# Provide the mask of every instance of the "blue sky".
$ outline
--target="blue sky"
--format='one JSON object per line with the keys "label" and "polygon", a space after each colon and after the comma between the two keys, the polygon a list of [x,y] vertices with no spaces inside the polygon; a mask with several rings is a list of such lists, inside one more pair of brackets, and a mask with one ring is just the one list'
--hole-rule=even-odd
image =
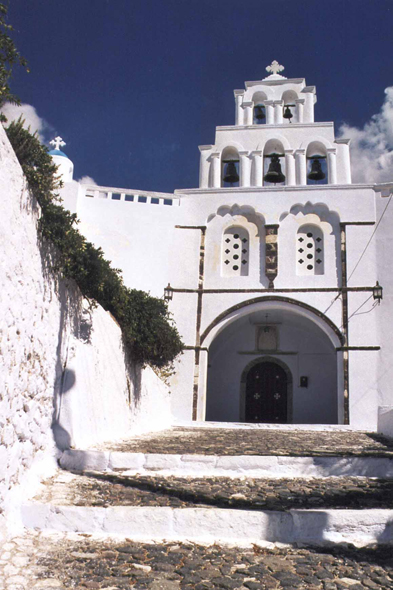
{"label": "blue sky", "polygon": [[101,185],[170,192],[177,188],[194,187],[198,184],[199,144],[213,144],[215,125],[234,124],[234,88],[244,88],[244,80],[258,80],[268,75],[264,68],[275,59],[285,66],[284,76],[305,77],[308,84],[317,86],[316,120],[344,122],[352,128],[366,129],[373,115],[378,114],[385,99],[384,89],[393,85],[393,0],[329,0],[323,3],[312,0],[236,0],[10,0],[8,21],[15,27],[13,37],[20,51],[28,60],[31,73],[17,71],[11,87],[24,103],[32,105],[51,127],[46,133],[46,139],[59,133],[67,143],[65,151],[75,164],[75,178],[88,175]]}

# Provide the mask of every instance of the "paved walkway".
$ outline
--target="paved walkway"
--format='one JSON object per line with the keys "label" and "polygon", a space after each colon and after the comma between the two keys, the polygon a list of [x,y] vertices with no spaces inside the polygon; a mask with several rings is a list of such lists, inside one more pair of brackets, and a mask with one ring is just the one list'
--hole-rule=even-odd
{"label": "paved walkway", "polygon": [[297,431],[261,430],[206,428],[188,428],[178,427],[173,429],[151,434],[141,435],[132,439],[117,443],[111,443],[95,447],[101,450],[139,453],[227,455],[311,456],[315,457],[330,456],[364,456],[393,457],[393,440],[373,433],[369,433],[346,431]]}
{"label": "paved walkway", "polygon": [[90,535],[39,534],[33,531],[22,538],[16,538],[0,547],[0,590],[87,590],[202,590],[213,589],[262,590],[290,590],[297,589],[320,590],[388,590],[393,588],[393,556],[390,548],[364,549],[336,547],[330,550],[314,550],[286,548],[267,549],[256,546],[249,548],[233,548],[214,545],[206,547],[188,543],[148,544],[136,543],[125,540],[96,540]]}
{"label": "paved walkway", "polygon": [[60,471],[56,476],[46,481],[44,490],[35,498],[36,502],[65,506],[156,506],[187,507],[196,506],[254,510],[288,510],[292,508],[337,508],[341,509],[378,508],[386,508],[393,509],[393,480],[383,480],[351,477],[314,479],[271,479],[212,477],[196,478],[192,477],[126,476],[101,473],[94,473],[82,476]]}

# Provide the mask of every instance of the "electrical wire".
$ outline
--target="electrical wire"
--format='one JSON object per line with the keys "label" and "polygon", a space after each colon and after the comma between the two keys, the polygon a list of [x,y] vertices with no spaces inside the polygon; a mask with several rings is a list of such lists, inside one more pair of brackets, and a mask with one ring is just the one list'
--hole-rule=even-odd
{"label": "electrical wire", "polygon": [[[362,308],[373,296],[373,294],[371,294],[353,313],[348,317],[348,321]],[[375,304],[374,304],[372,308],[366,312],[363,313],[367,313],[371,311],[375,306]],[[343,326],[343,324],[341,327],[342,330]],[[374,302],[376,303],[378,302]]]}
{"label": "electrical wire", "polygon": [[338,293],[333,299],[327,308],[323,313],[326,314],[329,309],[331,308],[334,303],[341,295],[341,293]]}
{"label": "electrical wire", "polygon": [[363,257],[376,232],[380,224],[389,205],[392,199],[393,195],[393,192],[390,196],[388,203],[386,205],[384,210],[367,243],[358,261],[352,271],[347,280],[347,284],[348,283],[355,271]]}

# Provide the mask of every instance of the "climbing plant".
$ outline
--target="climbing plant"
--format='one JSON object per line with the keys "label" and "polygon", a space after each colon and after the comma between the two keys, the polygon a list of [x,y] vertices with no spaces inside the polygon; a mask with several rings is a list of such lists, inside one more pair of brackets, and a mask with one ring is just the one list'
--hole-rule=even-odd
{"label": "climbing plant", "polygon": [[[9,34],[13,30],[12,26],[7,23],[6,18],[8,10],[7,6],[0,2],[0,107],[4,105],[5,102],[11,102],[16,104],[20,104],[19,98],[11,92],[9,84],[14,66],[19,65],[27,68],[27,61],[21,56]],[[0,115],[0,120],[4,120],[4,117]]]}
{"label": "climbing plant", "polygon": [[56,174],[57,168],[47,150],[39,141],[37,137],[23,127],[23,120],[19,119],[8,126],[6,132],[26,177],[31,191],[41,207],[42,212],[39,222],[39,229],[43,238],[51,241],[56,247],[59,254],[57,268],[64,277],[74,279],[84,296],[97,302],[106,310],[110,311],[121,327],[125,345],[134,360],[142,364],[149,364],[158,368],[166,367],[182,351],[183,345],[177,330],[170,318],[166,302],[139,290],[130,289],[125,286],[120,271],[112,267],[109,261],[104,258],[102,250],[86,240],[77,228],[78,220],[76,215],[71,213],[62,206],[55,191],[61,186]]}

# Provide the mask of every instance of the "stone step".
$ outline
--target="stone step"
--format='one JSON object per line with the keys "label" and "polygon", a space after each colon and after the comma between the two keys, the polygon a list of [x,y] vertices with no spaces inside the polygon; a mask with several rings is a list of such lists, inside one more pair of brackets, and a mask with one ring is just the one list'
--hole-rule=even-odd
{"label": "stone step", "polygon": [[245,474],[251,477],[338,477],[347,476],[393,478],[393,441],[376,434],[353,431],[280,430],[255,428],[177,427],[168,430],[139,436],[132,439],[100,446],[94,449],[81,450],[71,449],[64,452],[59,461],[62,468],[77,471],[125,471],[131,474],[140,473],[147,474],[160,473],[166,475],[190,476],[227,475],[233,477]]}
{"label": "stone step", "polygon": [[161,590],[209,590],[213,589],[254,590],[291,590],[296,589],[333,590],[390,590],[393,586],[393,561],[390,547],[367,548],[363,549],[341,546],[319,549],[250,546],[244,547],[211,545],[207,546],[190,543],[141,543],[122,538],[98,538],[94,535],[83,535],[60,533],[45,534],[33,531],[0,546],[0,586],[22,590],[64,590],[72,588],[106,590],[140,589]]}
{"label": "stone step", "polygon": [[[123,478],[105,478],[100,474],[92,474],[88,477],[62,473],[51,482],[47,482],[41,495],[22,507],[23,525],[31,529],[92,534],[102,533],[126,536],[132,540],[160,542],[164,540],[216,543],[274,543],[320,545],[335,543],[353,543],[361,547],[373,543],[393,543],[393,509],[383,508],[341,509],[331,508],[305,509],[296,507],[296,501],[287,496],[284,483],[275,481],[270,483],[272,510],[263,501],[258,505],[258,482],[262,489],[269,489],[269,483],[250,481],[246,493],[234,491],[241,489],[239,482],[215,478],[214,483],[199,479],[185,482],[175,478],[167,481],[157,478]],[[386,492],[386,498],[391,497],[391,482],[364,482],[344,480],[351,493],[371,497],[370,488],[378,495],[381,486]],[[317,481],[311,488],[315,498],[324,498],[330,482],[324,487]],[[293,498],[301,500],[301,483],[291,482]],[[339,495],[339,486],[332,480],[331,485],[334,494]],[[387,500],[380,499],[380,506],[390,505]],[[277,509],[280,499],[287,504]],[[220,488],[222,492],[214,492],[213,485]],[[201,487],[205,485],[205,492],[201,497]],[[150,486],[158,490],[142,489]],[[131,490],[126,482],[135,486]],[[311,485],[309,480],[302,485]],[[235,496],[242,493],[243,497]]]}
{"label": "stone step", "polygon": [[350,430],[339,427],[322,430],[318,429],[308,430],[301,429],[297,426],[293,429],[280,429],[275,425],[241,425],[220,428],[216,424],[208,426],[178,427],[137,436],[127,440],[98,446],[96,450],[117,451],[130,453],[183,455],[250,456],[325,457],[378,457],[393,458],[393,440],[378,434]]}
{"label": "stone step", "polygon": [[341,478],[307,479],[278,479],[207,477],[146,476],[140,475],[129,476],[107,473],[91,472],[80,475],[60,470],[55,476],[45,481],[42,490],[34,499],[33,503],[48,504],[55,506],[79,506],[98,507],[121,506],[139,506],[185,508],[202,506],[228,509],[266,510],[285,511],[296,508],[305,509],[325,508],[344,509],[359,509],[372,508],[393,509],[393,480],[345,477]]}
{"label": "stone step", "polygon": [[236,456],[200,455],[193,454],[187,455],[121,452],[121,451],[78,450],[72,449],[64,452],[59,460],[60,466],[64,469],[80,472],[90,471],[121,472],[128,474],[155,474],[185,476],[223,476],[238,477],[244,475],[251,477],[292,478],[354,477],[371,477],[393,479],[393,457],[355,456],[336,456],[318,457],[308,456],[302,457],[280,456],[234,455]]}

